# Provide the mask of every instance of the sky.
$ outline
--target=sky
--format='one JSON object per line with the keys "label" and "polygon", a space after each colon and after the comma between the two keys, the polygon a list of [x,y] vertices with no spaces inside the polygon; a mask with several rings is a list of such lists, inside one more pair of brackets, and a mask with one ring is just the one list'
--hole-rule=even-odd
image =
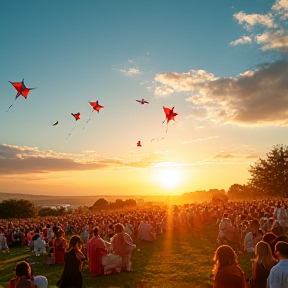
{"label": "sky", "polygon": [[[235,183],[246,184],[249,178],[249,167],[271,150],[274,145],[288,143],[288,0],[212,0],[192,1],[151,0],[143,1],[89,0],[83,1],[69,0],[29,1],[15,0],[2,0],[0,6],[0,192],[57,195],[145,195],[181,194],[198,190],[227,189]],[[16,90],[9,82],[21,82],[23,78],[27,88],[37,88],[30,91],[27,98],[20,96],[15,100]],[[174,109],[177,114],[174,121],[162,124],[165,117],[163,106]],[[99,112],[93,111],[89,103],[97,101],[104,107]],[[81,113],[81,119],[76,122],[71,113]],[[149,104],[141,104],[135,100],[145,99]],[[143,147],[136,147],[139,140]]]}

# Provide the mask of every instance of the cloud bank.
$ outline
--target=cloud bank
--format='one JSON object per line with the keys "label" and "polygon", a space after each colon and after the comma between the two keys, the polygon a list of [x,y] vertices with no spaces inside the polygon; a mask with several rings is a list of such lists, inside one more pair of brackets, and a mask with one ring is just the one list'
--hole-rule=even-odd
{"label": "cloud bank", "polygon": [[0,174],[3,175],[19,174],[40,173],[44,173],[66,171],[81,171],[105,169],[130,168],[147,168],[165,160],[165,155],[162,153],[156,152],[128,161],[123,160],[125,159],[107,158],[98,155],[93,151],[88,151],[75,155],[64,153],[57,153],[48,149],[41,151],[36,147],[24,147],[5,144],[0,144]]}
{"label": "cloud bank", "polygon": [[252,70],[245,71],[237,76],[229,77],[220,77],[202,69],[179,73],[174,72],[157,74],[155,78],[155,87],[154,94],[160,96],[166,96],[175,92],[181,92],[190,96],[185,100],[192,104],[191,111],[197,112],[195,118],[209,120],[215,123],[231,123],[244,126],[249,125],[286,125],[288,117],[288,63],[286,59],[288,51],[288,0],[278,0],[271,8],[270,12],[264,15],[258,14],[247,14],[242,11],[234,14],[234,19],[236,19],[240,25],[244,25],[246,35],[244,35],[229,44],[235,46],[240,44],[255,43],[260,45],[261,50],[272,50],[282,56],[279,60],[269,63],[264,63]]}

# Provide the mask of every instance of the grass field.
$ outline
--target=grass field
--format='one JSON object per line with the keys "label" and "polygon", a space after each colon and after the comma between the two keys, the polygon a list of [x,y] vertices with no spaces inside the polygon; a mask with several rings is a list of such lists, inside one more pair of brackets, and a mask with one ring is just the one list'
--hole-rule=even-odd
{"label": "grass field", "polygon": [[[184,287],[207,288],[213,286],[213,281],[210,275],[213,265],[212,261],[213,255],[217,247],[216,240],[219,227],[215,225],[210,227],[205,231],[195,233],[187,232],[180,232],[176,230],[171,230],[158,237],[157,241],[153,243],[141,242],[136,242],[137,248],[133,251],[132,260],[132,264],[133,272],[127,273],[123,272],[119,274],[106,276],[92,277],[90,274],[88,264],[83,268],[83,287],[115,288],[120,287],[126,288],[139,287],[151,288],[161,287],[165,288]],[[43,275],[47,277],[49,282],[49,287],[56,287],[56,283],[62,273],[63,267],[59,264],[48,266],[45,263],[47,256],[43,255],[39,257],[35,256],[25,248],[12,248],[9,254],[0,254],[0,287],[6,287],[9,280],[14,277],[14,270],[16,263],[22,260],[36,264],[31,264],[35,275]],[[241,266],[245,272],[247,279],[250,275],[250,260],[253,255],[245,254],[247,255],[239,255],[239,261]]]}

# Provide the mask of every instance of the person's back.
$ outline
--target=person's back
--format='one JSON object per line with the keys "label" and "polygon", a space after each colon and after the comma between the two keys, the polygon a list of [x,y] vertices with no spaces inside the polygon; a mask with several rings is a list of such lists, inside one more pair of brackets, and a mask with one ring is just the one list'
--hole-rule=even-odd
{"label": "person's back", "polygon": [[245,280],[244,275],[242,269],[235,265],[230,265],[224,267],[219,270],[215,278],[214,284],[214,288],[244,288],[245,286]]}
{"label": "person's back", "polygon": [[147,222],[141,222],[138,228],[138,236],[140,240],[150,241],[154,241],[156,240],[156,236],[153,230],[153,227]]}
{"label": "person's back", "polygon": [[15,272],[17,277],[10,280],[8,288],[36,288],[34,287],[41,288],[47,288],[48,286],[48,281],[46,277],[41,275],[37,276],[33,276],[32,273],[31,267],[28,262],[24,261],[23,261],[19,263],[18,263],[15,269]]}
{"label": "person's back", "polygon": [[288,243],[287,243],[283,241],[280,241],[276,244],[275,249],[275,256],[279,259],[279,263],[274,266],[271,270],[267,281],[267,288],[287,288],[288,286]]}

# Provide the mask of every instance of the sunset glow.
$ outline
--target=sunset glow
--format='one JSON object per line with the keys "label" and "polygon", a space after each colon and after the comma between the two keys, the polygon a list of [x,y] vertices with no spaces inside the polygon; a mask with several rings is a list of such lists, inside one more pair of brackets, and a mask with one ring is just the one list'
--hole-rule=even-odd
{"label": "sunset glow", "polygon": [[[287,1],[244,1],[167,1],[164,5],[156,0],[155,5],[145,1],[88,1],[85,5],[80,1],[0,1],[0,27],[2,39],[0,61],[3,68],[0,72],[0,192],[60,195],[87,195],[102,194],[134,195],[160,193],[181,194],[197,190],[222,189],[228,190],[234,183],[246,184],[249,177],[249,168],[259,157],[263,157],[275,145],[287,142],[288,89],[287,32]],[[20,83],[24,77],[26,87],[34,88],[25,99],[21,95],[14,101],[17,92],[10,82]],[[167,119],[163,107],[174,111],[175,117]],[[94,111],[90,104],[97,101],[102,108]],[[81,117],[76,121],[72,114],[80,113]],[[24,31],[17,35],[17,44],[13,36],[18,31]],[[29,15],[24,22],[23,15]]]}
{"label": "sunset glow", "polygon": [[168,169],[157,172],[161,175],[159,175],[159,179],[161,183],[164,187],[172,189],[173,188],[177,187],[177,186],[181,181],[181,174],[179,170],[173,169]]}

